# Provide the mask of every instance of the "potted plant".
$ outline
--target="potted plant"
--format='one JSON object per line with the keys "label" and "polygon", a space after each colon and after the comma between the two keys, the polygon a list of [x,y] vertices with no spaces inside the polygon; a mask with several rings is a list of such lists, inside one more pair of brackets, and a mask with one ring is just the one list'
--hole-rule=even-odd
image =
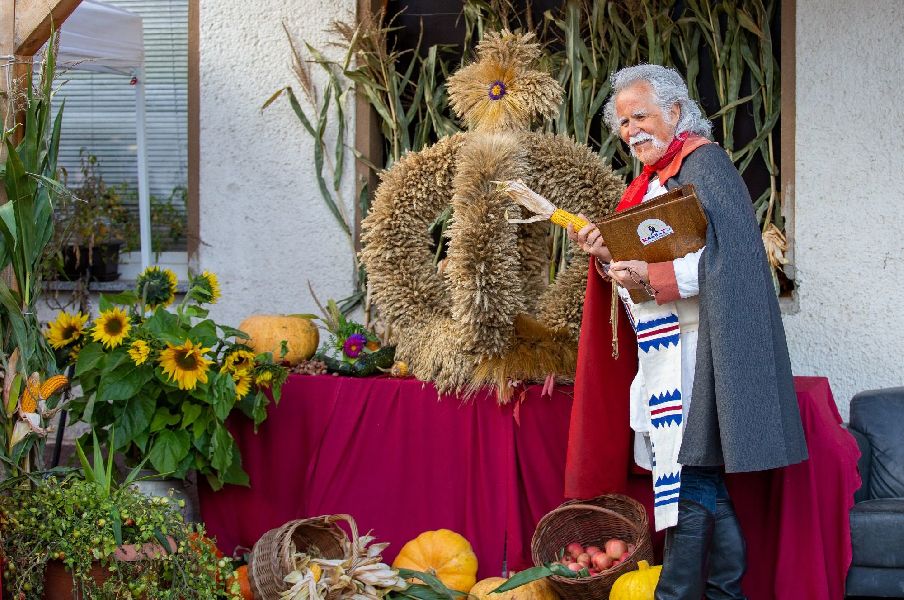
{"label": "potted plant", "polygon": [[[0,141],[6,148],[6,161],[0,168],[0,177],[6,193],[6,202],[0,205],[0,345],[0,389],[3,395],[0,410],[0,476],[15,476],[41,462],[48,421],[55,411],[55,395],[63,381],[53,377],[57,370],[53,354],[41,333],[37,307],[42,291],[41,268],[49,249],[53,231],[53,201],[63,189],[57,178],[57,156],[62,118],[62,110],[53,118],[51,108],[56,43],[50,43],[43,59],[39,84],[33,85],[30,69],[25,84],[24,123],[0,135]],[[13,133],[22,133],[20,142],[14,143]]]}
{"label": "potted plant", "polygon": [[223,559],[212,540],[206,539],[202,527],[184,523],[175,501],[169,498],[147,497],[132,487],[139,469],[133,470],[120,485],[114,485],[112,451],[108,452],[106,466],[95,436],[92,466],[79,445],[75,446],[82,465],[82,472],[66,470],[44,473],[45,477],[8,481],[0,497],[0,531],[3,537],[4,580],[11,597],[22,600],[48,598],[109,599],[190,599],[241,598],[229,561]]}
{"label": "potted plant", "polygon": [[98,157],[82,148],[80,152],[80,176],[78,185],[69,187],[69,193],[64,198],[56,219],[55,231],[62,255],[62,274],[70,280],[89,275],[91,279],[99,281],[111,281],[118,278],[119,255],[124,241],[137,237],[137,227],[124,202],[131,195],[127,183],[112,187],[103,180]]}
{"label": "potted plant", "polygon": [[[69,403],[72,416],[90,425],[103,440],[111,426],[118,432],[113,449],[123,453],[129,463],[135,464],[146,455],[155,471],[183,480],[191,470],[205,477],[214,490],[228,484],[249,485],[236,444],[224,423],[237,407],[258,424],[266,418],[266,407],[271,397],[277,401],[288,372],[268,354],[256,354],[240,342],[248,336],[241,331],[212,321],[205,306],[216,302],[220,293],[216,276],[208,271],[191,278],[185,298],[171,309],[176,294],[176,277],[170,270],[150,267],[139,275],[136,290],[99,299],[100,314],[89,325],[85,316],[61,313],[46,333],[62,361],[75,362],[74,381],[81,385],[81,395]],[[68,339],[54,333],[73,320],[86,323],[85,335]]]}

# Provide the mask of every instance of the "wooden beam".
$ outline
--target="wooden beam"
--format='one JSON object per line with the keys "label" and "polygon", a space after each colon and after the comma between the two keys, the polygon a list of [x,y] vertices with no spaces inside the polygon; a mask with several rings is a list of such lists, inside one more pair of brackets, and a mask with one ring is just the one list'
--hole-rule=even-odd
{"label": "wooden beam", "polygon": [[16,0],[15,17],[15,55],[34,56],[50,37],[51,23],[57,31],[82,0]]}
{"label": "wooden beam", "polygon": [[[384,165],[383,145],[378,116],[363,94],[356,94],[355,117],[355,148],[360,152],[362,156],[375,165],[380,166]],[[360,197],[365,185],[368,193],[372,198],[378,184],[378,177],[368,166],[361,161],[355,160],[355,183],[354,216],[353,230],[355,251],[360,251],[360,227],[361,221],[366,215],[361,214]],[[386,11],[386,0],[358,0],[357,5],[358,19],[363,14],[375,14],[382,9]]]}
{"label": "wooden beam", "polygon": [[[15,95],[15,86],[10,84],[14,82],[14,76],[12,72],[14,68],[13,59],[15,47],[15,24],[16,4],[15,0],[0,0],[0,121],[4,130],[11,127],[15,114],[15,108],[12,100]],[[0,204],[5,203],[6,198],[5,192],[0,185]],[[5,162],[6,152],[5,147],[0,148],[0,161]]]}

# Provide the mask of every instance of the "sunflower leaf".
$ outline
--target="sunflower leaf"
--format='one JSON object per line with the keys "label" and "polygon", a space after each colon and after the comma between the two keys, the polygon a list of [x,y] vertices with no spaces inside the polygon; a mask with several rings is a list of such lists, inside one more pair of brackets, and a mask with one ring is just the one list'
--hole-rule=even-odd
{"label": "sunflower leaf", "polygon": [[183,430],[176,431],[166,430],[158,434],[150,451],[149,456],[150,462],[159,473],[171,473],[176,471],[181,461],[188,451],[190,446],[189,434]]}

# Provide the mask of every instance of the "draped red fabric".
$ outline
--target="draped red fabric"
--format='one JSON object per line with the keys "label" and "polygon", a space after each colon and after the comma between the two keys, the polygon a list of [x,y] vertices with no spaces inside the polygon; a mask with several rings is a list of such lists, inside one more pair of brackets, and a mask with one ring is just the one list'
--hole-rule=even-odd
{"label": "draped red fabric", "polygon": [[611,285],[598,276],[591,260],[588,275],[575,380],[575,399],[572,407],[565,473],[565,496],[569,498],[586,498],[609,492],[624,492],[627,484],[626,480],[633,460],[633,435],[629,425],[629,389],[637,370],[637,351],[635,334],[622,307],[618,305],[619,358],[612,357],[610,314],[612,297]]}

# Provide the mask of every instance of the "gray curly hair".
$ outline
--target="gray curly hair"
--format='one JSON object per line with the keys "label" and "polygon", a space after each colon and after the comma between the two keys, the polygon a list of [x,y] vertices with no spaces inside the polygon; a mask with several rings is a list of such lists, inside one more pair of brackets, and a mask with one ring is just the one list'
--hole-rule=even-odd
{"label": "gray curly hair", "polygon": [[657,104],[666,115],[673,104],[679,103],[680,113],[675,135],[687,132],[711,138],[712,124],[703,114],[698,103],[689,97],[688,89],[681,75],[674,69],[652,64],[641,64],[624,68],[611,75],[612,93],[604,108],[604,120],[612,132],[619,132],[619,121],[615,111],[615,100],[618,93],[631,85],[641,81],[646,81],[651,85]]}

